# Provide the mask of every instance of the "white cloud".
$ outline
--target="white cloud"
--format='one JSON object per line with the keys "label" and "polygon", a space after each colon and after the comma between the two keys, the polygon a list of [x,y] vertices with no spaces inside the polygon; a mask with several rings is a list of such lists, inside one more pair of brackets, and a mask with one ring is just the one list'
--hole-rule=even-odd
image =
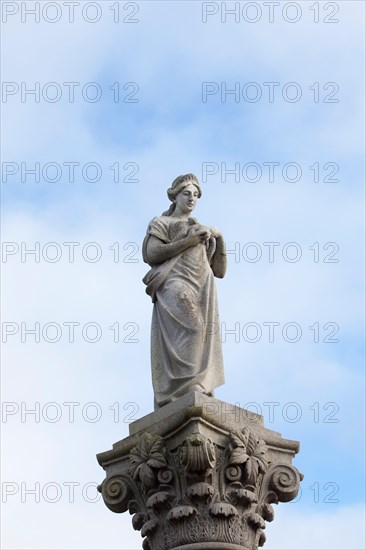
{"label": "white cloud", "polygon": [[[3,298],[4,320],[27,324],[57,322],[64,329],[59,343],[21,343],[19,333],[4,346],[3,399],[21,406],[57,402],[63,415],[55,425],[42,416],[37,424],[31,416],[22,424],[20,411],[7,419],[2,433],[8,449],[3,479],[31,483],[101,481],[104,475],[93,456],[127,434],[128,403],[137,403],[138,417],[152,410],[149,357],[151,305],[141,280],[147,269],[138,252],[139,263],[113,262],[111,244],[141,243],[148,220],[167,207],[166,188],[178,172],[193,171],[200,175],[203,161],[228,163],[285,159],[301,163],[305,175],[299,183],[235,183],[233,178],[222,184],[219,174],[206,182],[196,217],[222,228],[229,248],[252,241],[260,243],[263,254],[268,254],[264,241],[299,242],[304,256],[297,265],[284,261],[281,255],[273,264],[264,259],[255,264],[231,256],[227,277],[218,283],[221,319],[230,327],[233,322],[297,321],[303,327],[304,337],[296,346],[283,341],[236,344],[229,336],[224,348],[227,384],[216,392],[222,400],[234,402],[297,401],[305,412],[300,422],[294,426],[279,417],[270,427],[307,443],[297,459],[300,470],[312,469],[312,438],[323,439],[336,455],[335,473],[343,462],[360,456],[357,434],[348,426],[358,426],[362,383],[359,369],[362,287],[358,274],[361,259],[363,215],[354,171],[362,143],[359,112],[362,89],[358,80],[362,57],[359,52],[362,2],[341,3],[340,24],[311,24],[308,18],[297,24],[220,24],[218,19],[203,25],[200,3],[141,3],[139,25],[112,25],[106,20],[94,26],[80,21],[72,25],[4,25],[4,79],[10,81],[91,81],[109,79],[139,82],[141,91],[140,108],[152,109],[154,125],[144,119],[127,130],[120,106],[77,104],[22,103],[11,97],[4,109],[3,127],[9,133],[5,160],[96,161],[106,168],[116,160],[139,163],[139,184],[112,184],[108,167],[97,185],[84,182],[18,186],[4,185],[4,197],[9,200],[4,216],[6,224],[5,240],[28,244],[58,242],[64,255],[59,262],[22,263],[17,254],[2,265],[7,291]],[[101,504],[88,504],[79,496],[75,505],[62,498],[59,504],[21,502],[17,493],[5,507],[4,544],[9,548],[122,548],[139,548],[142,538],[132,530],[129,515],[114,516]],[[348,504],[327,512],[310,511],[292,512],[289,505],[279,507],[274,524],[268,527],[268,549],[363,549],[360,536],[361,508]],[[205,80],[250,81],[296,80],[306,86],[315,80],[341,82],[340,104],[245,104],[200,103],[200,83]],[[77,328],[75,344],[69,343],[64,321],[97,322],[104,331],[100,342],[93,344],[83,341]],[[340,324],[340,345],[313,344],[309,325],[334,321]],[[340,421],[338,425],[314,424],[309,407],[315,401],[322,405],[330,401],[340,403]],[[340,163],[340,183],[313,182],[308,167],[315,161]],[[333,242],[339,243],[338,264],[315,263],[309,245]],[[114,343],[111,325],[119,321],[122,336],[129,332],[123,326],[130,321],[138,323],[138,344]],[[96,240],[104,250],[102,260],[93,265],[79,255],[83,244]],[[101,120],[111,112],[125,144],[104,137]],[[102,409],[102,419],[95,424],[82,417],[82,406],[96,401]],[[80,242],[74,263],[67,262],[67,241]],[[79,402],[74,424],[67,420],[67,401]],[[151,136],[149,145],[129,147],[130,140],[141,134]],[[121,420],[114,423],[112,405],[120,403]],[[350,484],[346,470],[338,482]],[[329,456],[317,468],[326,472]],[[131,251],[120,248],[122,258]]]}

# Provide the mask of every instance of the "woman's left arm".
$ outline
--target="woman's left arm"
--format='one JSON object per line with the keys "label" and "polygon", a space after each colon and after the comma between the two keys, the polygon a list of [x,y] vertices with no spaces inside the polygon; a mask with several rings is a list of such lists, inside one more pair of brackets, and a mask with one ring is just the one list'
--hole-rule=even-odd
{"label": "woman's left arm", "polygon": [[226,251],[226,247],[225,242],[222,235],[220,231],[216,229],[212,229],[212,237],[216,238],[216,249],[211,262],[211,267],[215,276],[218,278],[222,278],[225,276],[227,265]]}

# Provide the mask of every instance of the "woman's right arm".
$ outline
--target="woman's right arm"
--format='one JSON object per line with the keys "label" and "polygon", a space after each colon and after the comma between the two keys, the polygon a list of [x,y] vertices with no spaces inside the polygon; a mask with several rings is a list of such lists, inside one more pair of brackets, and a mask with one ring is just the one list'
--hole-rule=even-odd
{"label": "woman's right arm", "polygon": [[182,239],[169,243],[165,243],[158,238],[152,235],[150,235],[147,241],[147,253],[148,263],[152,266],[162,263],[179,254],[187,249],[200,243],[204,243],[207,239],[208,235],[206,231],[195,231],[190,233]]}

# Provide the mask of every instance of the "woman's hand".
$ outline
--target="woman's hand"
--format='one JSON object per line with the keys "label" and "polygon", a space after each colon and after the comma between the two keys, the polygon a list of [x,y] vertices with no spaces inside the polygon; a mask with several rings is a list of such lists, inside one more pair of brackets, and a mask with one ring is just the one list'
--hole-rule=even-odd
{"label": "woman's hand", "polygon": [[189,231],[187,238],[189,240],[190,246],[194,246],[201,243],[207,243],[212,236],[211,228],[199,224],[195,224]]}

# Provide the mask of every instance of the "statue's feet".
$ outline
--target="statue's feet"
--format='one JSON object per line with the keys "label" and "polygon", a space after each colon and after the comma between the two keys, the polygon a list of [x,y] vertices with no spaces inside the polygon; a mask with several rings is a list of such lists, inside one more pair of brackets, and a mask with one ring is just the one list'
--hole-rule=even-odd
{"label": "statue's feet", "polygon": [[198,385],[194,385],[189,388],[189,392],[193,392],[192,391],[196,392],[205,393],[204,388],[203,390],[202,386]]}
{"label": "statue's feet", "polygon": [[214,395],[213,391],[209,392],[205,391],[203,387],[199,385],[195,385],[190,388],[190,391],[194,391],[202,393],[210,397],[214,397]]}
{"label": "statue's feet", "polygon": [[155,411],[171,403],[180,397],[181,397],[186,394],[192,392],[198,392],[208,396],[214,398],[214,392],[212,391],[209,392],[204,389],[201,385],[195,384],[188,389],[184,393],[176,395],[177,396],[167,398],[158,403],[157,402],[154,397],[154,409]]}

